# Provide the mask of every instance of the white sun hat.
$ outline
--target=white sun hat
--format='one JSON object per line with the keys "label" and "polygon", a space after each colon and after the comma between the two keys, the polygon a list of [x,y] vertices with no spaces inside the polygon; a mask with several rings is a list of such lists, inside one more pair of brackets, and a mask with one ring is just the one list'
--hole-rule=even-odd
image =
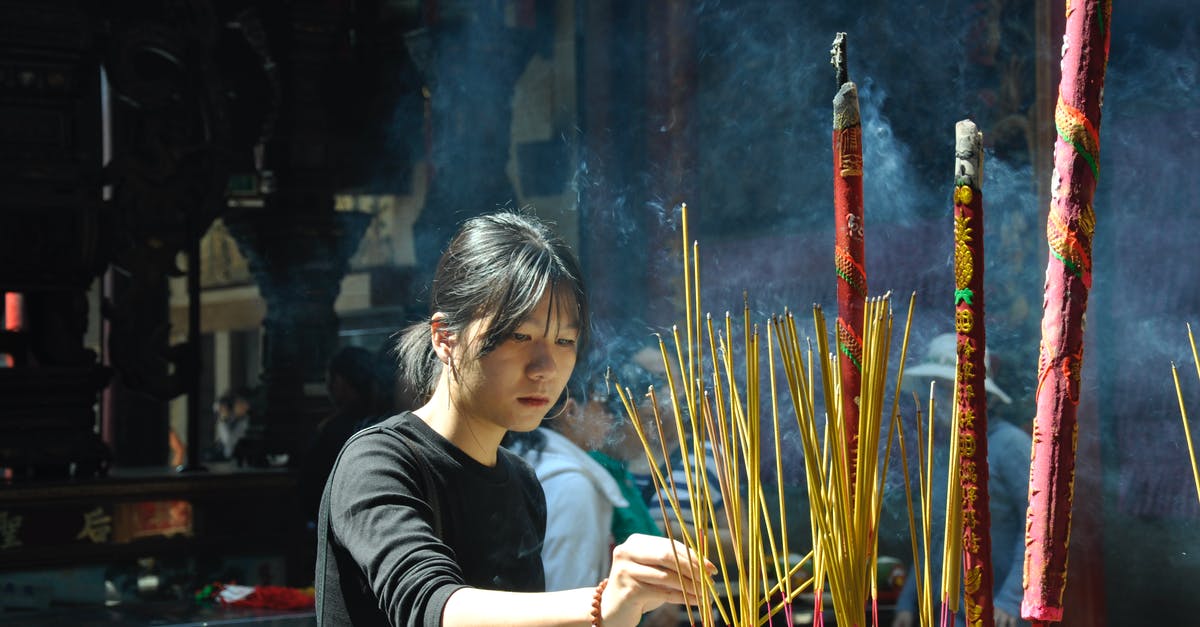
{"label": "white sun hat", "polygon": [[[950,381],[954,380],[957,361],[957,335],[953,333],[945,333],[934,337],[930,342],[923,362],[914,367],[905,369],[903,377],[934,377]],[[988,376],[984,381],[986,391],[1005,404],[1011,404],[1011,398]],[[990,354],[985,354],[985,362],[990,363]]]}

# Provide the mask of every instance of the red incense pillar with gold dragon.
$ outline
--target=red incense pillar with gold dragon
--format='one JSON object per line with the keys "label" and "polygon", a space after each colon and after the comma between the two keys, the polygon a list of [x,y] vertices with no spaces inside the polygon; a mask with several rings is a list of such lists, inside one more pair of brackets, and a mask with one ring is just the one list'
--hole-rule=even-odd
{"label": "red incense pillar with gold dragon", "polygon": [[1085,313],[1092,276],[1092,245],[1095,223],[1093,198],[1098,176],[1100,123],[1103,87],[1110,40],[1111,0],[1068,0],[1061,63],[1061,79],[1055,117],[1057,135],[1047,232],[1049,248],[1039,362],[1027,520],[1022,616],[1039,624],[1061,621],[1062,616],[1072,504]]}
{"label": "red incense pillar with gold dragon", "polygon": [[957,368],[956,385],[959,470],[961,484],[963,584],[965,614],[967,627],[990,627],[994,625],[988,477],[986,370],[985,356],[986,334],[984,315],[984,220],[981,188],[983,175],[982,135],[969,119],[956,124],[954,211],[955,266],[955,314],[957,341]]}
{"label": "red incense pillar with gold dragon", "polygon": [[838,307],[836,327],[842,405],[850,486],[854,483],[863,348],[862,335],[864,310],[867,291],[864,248],[862,129],[856,85],[849,81],[846,60],[845,33],[838,33],[833,44],[831,61],[835,67],[839,89],[833,101],[833,135],[835,227],[835,259]]}

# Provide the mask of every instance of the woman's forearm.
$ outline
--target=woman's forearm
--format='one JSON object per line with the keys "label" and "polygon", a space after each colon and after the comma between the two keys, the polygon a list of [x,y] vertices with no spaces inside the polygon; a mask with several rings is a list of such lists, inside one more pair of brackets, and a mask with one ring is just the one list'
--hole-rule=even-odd
{"label": "woman's forearm", "polygon": [[475,626],[508,625],[516,627],[555,626],[569,627],[589,625],[594,601],[599,601],[604,625],[608,627],[635,627],[644,612],[653,610],[666,603],[686,603],[695,605],[701,601],[694,592],[712,583],[706,582],[717,569],[710,562],[699,560],[684,544],[657,537],[635,534],[613,550],[613,565],[607,580],[607,588],[585,588],[549,593],[514,593],[465,588],[454,591],[447,601],[442,614],[442,626]]}
{"label": "woman's forearm", "polygon": [[442,623],[446,627],[468,626],[473,627],[501,626],[524,627],[587,627],[590,623],[594,588],[585,588],[545,593],[519,593],[494,591],[471,588],[462,588],[451,595],[445,606]]}

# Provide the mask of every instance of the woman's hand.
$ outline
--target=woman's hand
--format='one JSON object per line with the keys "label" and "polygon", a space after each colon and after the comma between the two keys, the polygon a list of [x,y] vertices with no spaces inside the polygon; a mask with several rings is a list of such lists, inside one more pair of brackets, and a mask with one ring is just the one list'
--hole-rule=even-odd
{"label": "woman's hand", "polygon": [[636,625],[644,613],[654,610],[665,603],[698,604],[701,592],[700,588],[711,584],[711,576],[717,570],[708,560],[701,560],[682,543],[655,536],[635,534],[614,549],[609,581],[602,598],[601,609],[604,624],[613,627]]}

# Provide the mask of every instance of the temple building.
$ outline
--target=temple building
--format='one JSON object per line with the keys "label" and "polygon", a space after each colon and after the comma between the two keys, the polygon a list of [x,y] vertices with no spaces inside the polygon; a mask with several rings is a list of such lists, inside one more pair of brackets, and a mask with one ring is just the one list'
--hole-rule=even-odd
{"label": "temple building", "polygon": [[[946,3],[633,0],[0,0],[0,537],[0,625],[246,623],[316,625],[311,606],[250,608],[214,601],[213,586],[271,586],[298,594],[313,585],[314,533],[304,500],[304,459],[325,420],[339,410],[330,366],[351,347],[375,360],[372,412],[388,416],[414,407],[391,350],[397,330],[429,316],[429,283],[447,240],[464,219],[502,209],[527,211],[547,221],[579,255],[604,343],[653,345],[686,315],[681,208],[686,202],[707,313],[762,320],[819,304],[833,317],[838,310],[834,155],[857,150],[865,255],[859,263],[870,296],[892,293],[899,318],[915,292],[909,363],[915,366],[931,338],[955,330],[955,122],[971,118],[982,132],[989,378],[1012,400],[989,411],[1030,434],[1037,409],[1052,200],[1066,188],[1054,175],[1066,16],[1063,1]],[[1179,404],[1200,408],[1187,324],[1200,321],[1195,256],[1200,190],[1200,17],[1182,0],[1147,0],[1113,6],[1089,246],[1090,301],[1081,360],[1070,554],[1063,625],[1185,624],[1199,612],[1200,479],[1194,482]],[[829,43],[846,32],[848,74],[862,107],[859,133],[831,143],[838,80]],[[903,495],[884,501],[878,552],[898,564],[912,561]],[[791,417],[781,437],[790,487],[805,491],[801,444]],[[881,574],[887,625],[900,584]],[[1171,364],[1180,367],[1183,398],[1177,400]]]}

